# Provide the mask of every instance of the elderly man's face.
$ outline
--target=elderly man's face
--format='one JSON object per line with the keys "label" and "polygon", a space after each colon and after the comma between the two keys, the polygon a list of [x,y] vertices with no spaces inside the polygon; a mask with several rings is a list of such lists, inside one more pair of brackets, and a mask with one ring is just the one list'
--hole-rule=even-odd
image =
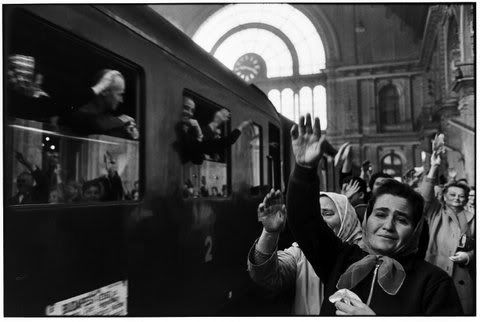
{"label": "elderly man's face", "polygon": [[116,76],[118,77],[115,77],[111,85],[107,91],[105,91],[104,96],[105,101],[108,108],[115,111],[118,107],[119,104],[123,102],[123,96],[125,89],[125,82],[123,78]]}

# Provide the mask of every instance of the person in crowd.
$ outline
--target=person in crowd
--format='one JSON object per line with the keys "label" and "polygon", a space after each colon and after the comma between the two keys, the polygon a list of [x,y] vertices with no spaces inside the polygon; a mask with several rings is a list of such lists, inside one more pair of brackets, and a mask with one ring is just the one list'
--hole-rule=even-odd
{"label": "person in crowd", "polygon": [[369,200],[374,192],[384,183],[390,180],[394,180],[391,176],[383,172],[377,172],[372,175],[368,184],[368,188],[369,192],[365,200]]}
{"label": "person in crowd", "polygon": [[90,202],[97,202],[101,200],[102,192],[102,187],[99,181],[97,180],[91,180],[86,182],[85,182],[82,187],[83,201]]}
{"label": "person in crowd", "polygon": [[[57,178],[60,172],[55,173],[49,166],[45,172],[37,166],[30,162],[26,160],[22,153],[16,151],[15,156],[17,161],[24,166],[31,177],[32,177],[34,186],[32,184],[32,189],[27,189],[31,192],[27,193],[30,197],[26,200],[32,199],[26,203],[47,203],[49,196],[49,191],[56,188],[56,181],[55,185],[51,185],[52,180]],[[27,186],[30,186],[30,180],[26,180]],[[23,182],[26,177],[22,176],[22,185],[23,187]],[[18,180],[17,182],[17,188],[18,186]],[[16,178],[18,179],[20,176]]]}
{"label": "person in crowd", "polygon": [[418,171],[417,172],[415,168],[410,168],[403,176],[403,182],[411,187],[411,188],[416,189],[418,188],[418,185],[421,180],[421,179],[423,172]]}
{"label": "person in crowd", "polygon": [[[275,192],[272,188],[258,208],[258,216],[263,226],[263,230],[259,238],[252,247],[248,255],[248,268],[250,276],[255,282],[271,292],[276,293],[287,288],[294,286],[295,292],[292,313],[296,315],[319,315],[323,296],[323,290],[322,283],[316,274],[297,243],[293,243],[291,247],[282,251],[277,251],[278,238],[285,224],[286,219],[285,206],[281,198],[282,194],[279,190]],[[357,244],[361,239],[361,228],[355,212],[345,196],[341,194],[322,192],[319,199],[322,210],[321,214],[330,229],[344,242]]]}
{"label": "person in crowd", "polygon": [[220,197],[222,196],[219,192],[217,187],[212,187],[212,196],[216,197]]}
{"label": "person in crowd", "polygon": [[320,140],[320,120],[316,118],[313,128],[311,118],[308,113],[306,118],[301,116],[299,124],[293,126],[291,132],[293,154],[297,163],[290,178],[287,194],[287,213],[288,223],[294,237],[318,276],[325,284],[324,298],[329,299],[337,290],[348,289],[359,297],[348,301],[337,301],[332,297],[334,303],[324,300],[320,315],[462,315],[462,308],[452,280],[445,272],[415,255],[418,247],[418,240],[421,229],[424,204],[422,196],[406,185],[391,180],[378,187],[369,202],[363,225],[362,247],[343,242],[328,226],[321,215],[321,208],[318,202],[319,184],[316,168],[322,155]]}
{"label": "person in crowd", "polygon": [[67,91],[61,90],[51,90],[47,92],[43,87],[45,80],[45,76],[37,70],[35,57],[18,54],[9,55],[8,64],[8,70],[6,98],[6,106],[9,106],[9,116],[35,120],[42,122],[49,122],[56,126],[58,117],[66,113],[70,108],[75,107],[77,108],[87,103],[97,95],[104,91],[109,85],[113,74],[112,72],[104,74],[92,87],[84,86],[86,87],[71,88]]}
{"label": "person in crowd", "polygon": [[361,223],[363,221],[363,217],[365,213],[367,206],[365,199],[367,195],[367,190],[366,186],[367,186],[365,181],[358,177],[350,177],[345,179],[342,188],[341,194],[345,195],[348,199],[350,203],[354,208],[357,215]]}
{"label": "person in crowd", "polygon": [[182,119],[176,126],[177,140],[175,147],[179,152],[183,164],[189,161],[195,164],[202,164],[205,159],[205,155],[209,155],[211,159],[215,160],[217,155],[236,142],[244,129],[254,123],[250,120],[244,121],[228,135],[224,136],[221,135],[220,126],[229,119],[230,115],[227,109],[223,109],[215,112],[210,123],[206,126],[202,128],[198,121],[194,118],[196,106],[194,100],[190,97],[184,96],[183,102]]}
{"label": "person in crowd", "polygon": [[19,174],[16,179],[17,193],[9,199],[8,204],[13,205],[25,204],[38,203],[42,202],[41,194],[38,190],[38,186],[39,185],[35,186],[35,182],[34,175],[26,171]]}
{"label": "person in crowd", "polygon": [[134,183],[134,187],[128,195],[129,195],[130,200],[139,200],[139,195],[140,197],[139,190],[139,182],[137,179]]}
{"label": "person in crowd", "polygon": [[48,203],[52,204],[56,204],[63,203],[64,201],[64,195],[62,190],[60,187],[60,186],[55,189],[54,189],[49,192],[49,196]]}
{"label": "person in crowd", "polygon": [[81,184],[80,184],[74,180],[68,180],[64,188],[64,198],[66,203],[76,203],[81,201],[82,197],[82,188]]}
{"label": "person in crowd", "polygon": [[421,193],[426,202],[425,215],[429,226],[430,234],[426,257],[427,261],[439,267],[452,277],[461,301],[464,313],[468,315],[473,315],[475,311],[474,295],[475,291],[475,284],[472,277],[475,273],[474,246],[474,235],[475,223],[474,214],[465,209],[469,188],[463,184],[454,182],[446,185],[443,191],[443,199],[440,203],[434,196],[434,181],[436,177],[436,172],[441,165],[442,146],[434,147],[431,159],[431,167],[421,186]]}
{"label": "person in crowd", "polygon": [[226,197],[225,198],[229,196],[229,193],[227,185],[222,185],[222,197]]}
{"label": "person in crowd", "polygon": [[[370,160],[366,160],[362,163],[361,168],[360,178],[365,182],[369,182],[373,173],[373,166]],[[367,190],[368,192],[368,188],[367,186]]]}
{"label": "person in crowd", "polygon": [[96,179],[103,187],[103,194],[101,198],[102,201],[116,201],[124,199],[124,193],[122,181],[117,171],[118,169],[117,163],[114,157],[107,151],[104,156],[104,161],[105,167],[107,174]]}
{"label": "person in crowd", "polygon": [[194,187],[192,181],[189,179],[188,179],[184,181],[183,196],[185,198],[189,198],[194,196]]}
{"label": "person in crowd", "polygon": [[76,131],[84,135],[95,134],[103,134],[131,139],[139,139],[139,133],[136,126],[135,119],[125,114],[117,115],[118,106],[123,102],[123,97],[125,90],[125,81],[123,76],[120,72],[113,70],[103,69],[96,75],[94,83],[101,83],[101,80],[105,78],[108,83],[92,100],[85,105],[72,110],[61,119],[61,123],[69,126]]}
{"label": "person in crowd", "polygon": [[206,180],[205,176],[201,176],[200,197],[208,197],[209,195],[209,191],[207,186],[206,185]]}
{"label": "person in crowd", "polygon": [[475,187],[471,185],[468,196],[468,200],[466,208],[468,211],[474,214],[475,214]]}

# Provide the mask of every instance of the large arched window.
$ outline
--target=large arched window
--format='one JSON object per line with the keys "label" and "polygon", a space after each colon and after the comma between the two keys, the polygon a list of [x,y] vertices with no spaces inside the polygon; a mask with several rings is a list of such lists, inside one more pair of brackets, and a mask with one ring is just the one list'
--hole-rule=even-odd
{"label": "large arched window", "polygon": [[273,89],[275,90],[271,90],[268,94],[268,97],[269,99],[276,108],[277,110],[277,112],[282,113],[281,105],[280,92],[279,90]]}
{"label": "large arched window", "polygon": [[327,109],[326,90],[324,86],[319,85],[314,87],[313,92],[313,97],[314,111],[313,113],[314,117],[319,117],[321,124],[321,129],[324,130],[327,128]]}
{"label": "large arched window", "polygon": [[[302,75],[319,73],[321,69],[325,68],[325,53],[322,41],[312,22],[300,11],[294,7],[288,4],[232,4],[224,7],[216,12],[205,21],[196,32],[192,38],[197,43],[208,52],[212,53],[212,49],[216,52],[214,56],[221,60],[218,51],[214,50],[219,41],[227,41],[223,38],[230,31],[242,26],[257,26],[256,31],[261,26],[269,26],[269,29],[275,30],[277,35],[284,35],[292,45],[298,58],[298,73]],[[253,41],[265,47],[271,47],[275,41],[273,37],[269,36],[265,33],[256,35]],[[263,57],[266,62],[268,57]],[[238,47],[238,44],[230,48]]]}
{"label": "large arched window", "polygon": [[226,5],[208,17],[191,38],[198,44],[241,78],[248,83],[253,83],[266,92],[279,113],[292,120],[297,121],[299,116],[308,113],[320,118],[322,130],[325,130],[327,125],[326,112],[326,104],[325,77],[317,77],[309,75],[320,75],[325,67],[325,52],[323,44],[317,29],[309,18],[294,6],[289,4],[263,4],[248,3]]}
{"label": "large arched window", "polygon": [[383,157],[382,161],[381,162],[382,170],[383,172],[388,174],[395,178],[397,180],[401,181],[402,175],[402,160],[399,155],[398,155],[392,150],[390,153]]}
{"label": "large arched window", "polygon": [[399,96],[397,88],[392,84],[390,84],[385,86],[380,90],[379,95],[380,122],[381,130],[385,130],[384,126],[399,124],[397,123],[400,122],[400,115]]}
{"label": "large arched window", "polygon": [[277,36],[273,33],[262,29],[253,28],[251,29],[245,29],[235,33],[222,42],[213,54],[221,62],[229,69],[233,70],[235,64],[239,58],[248,53],[254,53],[262,57],[266,64],[267,78],[276,77],[289,76],[293,74],[293,64],[291,54],[284,42]]}
{"label": "large arched window", "polygon": [[295,114],[294,107],[294,98],[293,91],[289,88],[285,88],[281,93],[281,106],[282,114],[286,117],[292,120],[294,120],[296,116]]}

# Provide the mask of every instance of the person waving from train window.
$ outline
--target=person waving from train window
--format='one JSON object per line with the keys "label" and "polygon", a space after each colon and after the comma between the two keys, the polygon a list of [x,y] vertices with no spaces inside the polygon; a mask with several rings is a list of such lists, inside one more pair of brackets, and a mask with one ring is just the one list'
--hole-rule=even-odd
{"label": "person waving from train window", "polygon": [[131,139],[139,139],[139,133],[136,126],[135,119],[125,114],[117,115],[118,106],[123,102],[123,97],[125,90],[125,81],[123,75],[119,72],[115,70],[103,69],[95,76],[95,82],[101,89],[95,97],[87,104],[73,110],[62,119],[61,123],[68,125],[74,130],[85,135],[94,134],[103,134]]}
{"label": "person waving from train window", "polygon": [[288,224],[296,240],[317,274],[325,284],[324,293],[325,300],[321,309],[321,315],[462,315],[462,308],[453,281],[444,271],[416,256],[419,236],[421,231],[424,202],[422,196],[408,186],[392,180],[381,185],[374,194],[369,203],[362,226],[363,233],[361,246],[344,243],[329,227],[321,215],[321,208],[317,200],[319,191],[319,179],[317,175],[317,166],[322,154],[321,143],[320,122],[317,117],[313,127],[311,117],[308,113],[305,119],[302,115],[298,125],[293,126],[291,132],[292,147],[296,165],[289,181],[287,196],[287,208]]}
{"label": "person waving from train window", "polygon": [[[281,192],[272,190],[258,207],[258,216],[263,225],[263,230],[259,238],[254,244],[248,255],[248,268],[250,276],[255,282],[271,292],[279,292],[294,285],[295,293],[292,313],[296,315],[318,315],[323,298],[323,285],[297,243],[293,243],[291,247],[282,251],[277,251],[277,244],[280,232],[284,226],[286,218],[286,209],[281,199]],[[349,202],[346,196],[334,193],[321,192],[319,200],[321,205],[323,217],[329,227],[344,243],[358,243],[362,238],[361,226],[354,209]]]}
{"label": "person waving from train window", "polygon": [[6,105],[8,106],[9,115],[20,118],[36,120],[42,122],[49,122],[55,125],[59,116],[64,114],[66,110],[72,107],[79,107],[87,103],[108,87],[111,82],[112,73],[107,73],[98,79],[92,87],[84,87],[74,88],[66,92],[62,90],[54,90],[53,88],[47,91],[43,89],[46,78],[44,74],[39,71],[35,57],[18,54],[9,55],[8,64]]}
{"label": "person waving from train window", "polygon": [[206,156],[214,161],[218,161],[217,154],[221,153],[227,148],[235,143],[244,129],[253,124],[252,120],[244,121],[228,135],[222,137],[220,128],[230,117],[230,113],[225,109],[218,110],[213,114],[212,119],[208,124],[202,127],[194,117],[195,113],[196,105],[193,98],[184,95],[183,102],[182,120],[177,124],[176,129],[178,140],[175,145],[179,151],[183,163],[190,161],[195,164],[202,164]]}

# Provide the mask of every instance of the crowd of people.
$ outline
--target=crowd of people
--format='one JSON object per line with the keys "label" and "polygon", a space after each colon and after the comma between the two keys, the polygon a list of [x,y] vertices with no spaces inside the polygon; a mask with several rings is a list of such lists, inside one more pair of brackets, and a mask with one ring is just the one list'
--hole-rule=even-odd
{"label": "crowd of people", "polygon": [[[70,134],[82,135],[101,134],[133,140],[139,139],[139,133],[135,119],[128,115],[119,113],[119,106],[123,101],[123,96],[126,88],[124,76],[118,70],[103,69],[96,74],[91,86],[72,88],[70,92],[44,90],[45,76],[37,70],[35,57],[13,53],[8,59],[7,86],[7,105],[11,106],[9,116],[17,118],[37,121],[58,132],[66,131]],[[105,156],[106,175],[90,180],[75,181],[61,168],[58,150],[50,151],[44,149],[42,157],[44,161],[41,169],[24,158],[23,154],[16,152],[16,160],[25,168],[16,178],[17,191],[9,200],[9,204],[54,203],[70,203],[86,201],[110,201],[139,198],[138,183],[128,194],[116,169],[115,161],[110,157]]]}
{"label": "crowd of people", "polygon": [[8,200],[8,204],[12,205],[29,204],[38,204],[47,203],[52,204],[127,200],[139,200],[138,180],[134,183],[134,187],[129,191],[125,188],[121,178],[118,173],[115,159],[107,152],[104,157],[105,171],[106,174],[90,180],[84,180],[78,181],[71,179],[69,175],[62,170],[58,156],[58,152],[44,152],[46,161],[46,166],[42,169],[27,160],[21,153],[16,152],[16,160],[26,169],[17,176],[16,183],[17,192]]}
{"label": "crowd of people", "polygon": [[[293,315],[475,315],[475,190],[469,188],[466,180],[455,180],[455,171],[449,171],[449,181],[441,183],[437,172],[444,159],[444,134],[438,134],[432,142],[432,152],[429,167],[409,169],[400,182],[381,172],[373,173],[373,166],[368,160],[362,163],[360,177],[351,177],[352,152],[347,142],[337,151],[321,136],[319,119],[312,120],[309,114],[291,129],[292,148],[296,163],[290,178],[285,202],[282,192],[271,190],[258,208],[258,220],[264,225],[260,236],[253,244],[247,256],[248,268],[251,279],[270,293],[277,293],[287,288],[294,288],[295,294],[292,305]],[[334,155],[335,164],[340,174],[342,186],[340,193],[320,191],[317,170],[323,154]],[[284,250],[277,250],[280,233],[287,224],[295,239],[291,247]]]}

